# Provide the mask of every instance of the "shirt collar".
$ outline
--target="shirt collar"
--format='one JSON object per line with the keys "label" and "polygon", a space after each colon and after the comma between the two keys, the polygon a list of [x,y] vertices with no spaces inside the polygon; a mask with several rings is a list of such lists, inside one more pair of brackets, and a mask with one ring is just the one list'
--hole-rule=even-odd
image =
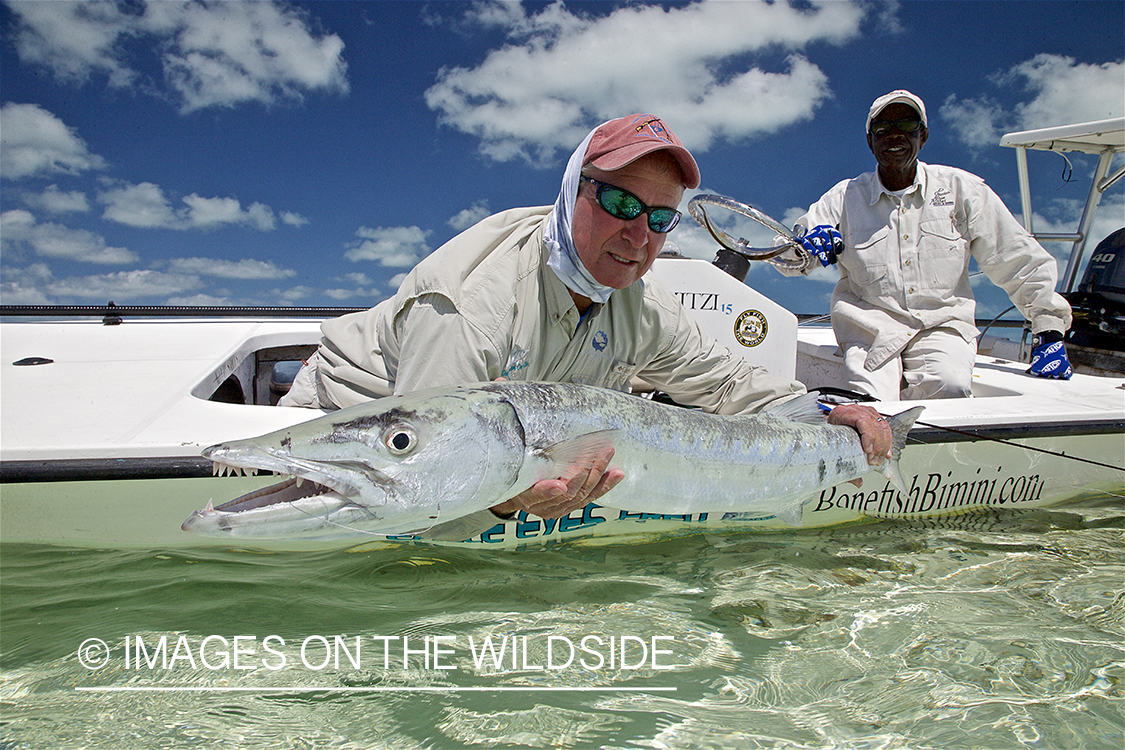
{"label": "shirt collar", "polygon": [[[926,189],[927,179],[926,175],[925,164],[919,161],[917,167],[915,179],[912,185],[903,192],[903,197],[910,195],[917,192],[923,197],[926,193]],[[870,173],[872,177],[872,183],[869,198],[869,205],[875,205],[885,194],[888,198],[892,198],[892,191],[887,190],[879,178],[877,170]]]}

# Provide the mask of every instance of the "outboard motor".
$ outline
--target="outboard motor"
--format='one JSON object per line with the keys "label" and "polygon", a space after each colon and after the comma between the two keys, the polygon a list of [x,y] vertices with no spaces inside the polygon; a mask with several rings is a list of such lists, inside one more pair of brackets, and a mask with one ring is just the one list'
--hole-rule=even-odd
{"label": "outboard motor", "polygon": [[1104,238],[1096,247],[1077,290],[1065,295],[1072,306],[1074,317],[1073,325],[1066,338],[1068,344],[1120,352],[1125,351],[1125,227]]}

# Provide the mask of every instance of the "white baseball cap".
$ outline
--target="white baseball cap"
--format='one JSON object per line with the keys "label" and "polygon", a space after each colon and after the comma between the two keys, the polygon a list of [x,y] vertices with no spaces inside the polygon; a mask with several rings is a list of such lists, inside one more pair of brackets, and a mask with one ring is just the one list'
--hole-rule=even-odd
{"label": "white baseball cap", "polygon": [[879,114],[884,109],[894,103],[901,103],[909,105],[919,113],[922,125],[928,127],[925,105],[919,97],[906,90],[895,90],[876,99],[872,104],[867,117],[866,131],[870,131],[871,123]]}

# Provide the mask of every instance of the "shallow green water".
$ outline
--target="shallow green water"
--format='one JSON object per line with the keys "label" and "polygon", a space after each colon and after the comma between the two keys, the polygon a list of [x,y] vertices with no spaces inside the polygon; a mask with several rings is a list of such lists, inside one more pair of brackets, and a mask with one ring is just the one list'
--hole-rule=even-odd
{"label": "shallow green water", "polygon": [[[1125,507],[1118,498],[1101,498],[1065,509],[973,515],[940,523],[886,522],[815,532],[693,537],[628,546],[561,546],[506,552],[414,547],[348,552],[264,554],[247,551],[112,551],[9,545],[0,548],[0,748],[442,748],[475,747],[682,748],[1122,748],[1125,719]],[[521,646],[514,663],[509,649],[500,665],[474,662],[487,638]],[[92,637],[106,642],[107,654],[90,646]],[[329,659],[340,635],[339,663]]]}

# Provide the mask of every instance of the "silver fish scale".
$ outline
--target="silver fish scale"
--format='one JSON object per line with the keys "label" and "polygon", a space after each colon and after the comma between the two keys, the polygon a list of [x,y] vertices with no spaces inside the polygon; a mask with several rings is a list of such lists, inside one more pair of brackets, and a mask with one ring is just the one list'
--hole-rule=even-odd
{"label": "silver fish scale", "polygon": [[870,471],[855,432],[848,428],[806,424],[767,414],[743,416],[716,416],[696,410],[673,407],[617,392],[577,385],[509,382],[482,388],[501,394],[516,410],[523,425],[528,451],[539,454],[559,443],[592,433],[614,430],[615,464],[626,470],[627,479],[599,502],[616,508],[629,497],[634,505],[652,513],[687,513],[724,510],[755,511],[754,502],[768,503],[771,509],[787,498],[803,500],[818,488],[861,476]]}

